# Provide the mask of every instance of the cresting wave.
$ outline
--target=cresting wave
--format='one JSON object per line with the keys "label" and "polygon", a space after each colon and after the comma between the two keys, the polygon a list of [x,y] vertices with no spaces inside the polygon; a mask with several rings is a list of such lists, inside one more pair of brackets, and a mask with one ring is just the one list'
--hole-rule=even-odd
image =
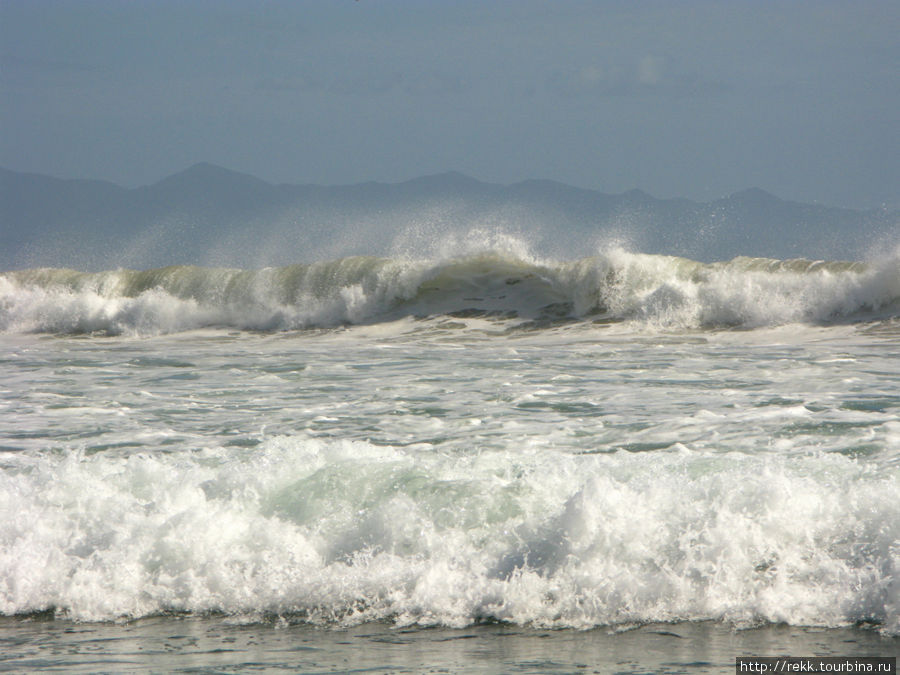
{"label": "cresting wave", "polygon": [[745,627],[765,622],[826,626],[871,622],[890,635],[900,632],[897,547],[900,510],[896,479],[841,455],[780,457],[676,451],[653,454],[574,455],[552,451],[480,453],[463,457],[355,442],[288,436],[271,438],[253,450],[214,449],[192,454],[11,455],[4,457],[0,509],[11,516],[0,523],[0,586],[0,614],[52,611],[77,620],[109,620],[171,612],[219,612],[255,621],[276,617],[333,626],[385,619],[401,624],[463,626],[484,620],[548,627],[576,627],[661,621],[718,620]]}
{"label": "cresting wave", "polygon": [[614,251],[563,263],[542,262],[507,253],[489,252],[442,260],[360,257],[258,270],[221,269],[180,266],[142,271],[120,270],[89,274],[65,269],[35,269],[0,273],[0,331],[9,332],[96,333],[141,335],[176,332],[212,326],[257,330],[286,330],[388,321],[404,317],[483,317],[512,325],[543,326],[563,320],[630,321],[664,329],[751,328],[797,322],[816,323],[871,320],[900,314],[900,250],[880,261],[868,263],[739,258],[726,262],[707,264],[681,258]]}

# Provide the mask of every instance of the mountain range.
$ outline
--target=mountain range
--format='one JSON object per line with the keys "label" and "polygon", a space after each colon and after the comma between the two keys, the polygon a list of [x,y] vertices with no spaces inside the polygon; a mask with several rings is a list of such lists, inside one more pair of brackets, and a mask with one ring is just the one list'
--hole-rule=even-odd
{"label": "mountain range", "polygon": [[130,189],[100,180],[67,180],[0,169],[0,269],[61,266],[91,271],[121,267],[146,268],[177,264],[242,267],[280,265],[353,255],[446,256],[490,247],[519,246],[541,257],[570,258],[587,256],[606,246],[619,245],[634,251],[676,255],[707,261],[729,259],[739,255],[780,258],[865,259],[900,243],[900,211],[846,209],[786,201],[759,189],[749,189],[709,202],[655,198],[636,189],[618,195],[578,188],[547,180],[531,180],[508,185],[485,183],[452,171],[398,183],[367,183],[337,186],[275,184],[203,162],[148,186]]}

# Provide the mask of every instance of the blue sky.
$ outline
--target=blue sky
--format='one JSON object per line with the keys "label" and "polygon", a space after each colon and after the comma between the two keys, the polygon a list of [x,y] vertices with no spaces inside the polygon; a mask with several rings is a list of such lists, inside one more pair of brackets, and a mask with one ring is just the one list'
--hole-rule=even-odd
{"label": "blue sky", "polygon": [[748,187],[760,187],[788,199],[854,207],[900,206],[900,2],[785,2],[586,2],[517,0],[513,2],[350,0],[271,2],[197,1],[122,2],[1,0],[0,11],[0,166],[66,177],[101,178],[129,186],[149,183],[204,160],[275,182],[341,184],[374,180],[392,182],[452,169],[499,184],[541,177],[613,193],[638,187],[658,197],[716,198]]}

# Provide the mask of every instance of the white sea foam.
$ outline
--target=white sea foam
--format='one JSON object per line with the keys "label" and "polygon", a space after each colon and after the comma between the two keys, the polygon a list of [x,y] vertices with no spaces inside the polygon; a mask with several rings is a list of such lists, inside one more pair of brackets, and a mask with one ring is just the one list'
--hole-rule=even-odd
{"label": "white sea foam", "polygon": [[484,237],[464,244],[454,240],[445,247],[460,254],[423,260],[360,257],[255,271],[177,267],[143,271],[120,270],[94,274],[52,269],[29,270],[0,274],[0,330],[7,332],[91,332],[149,334],[177,332],[211,325],[260,330],[323,327],[394,320],[399,317],[472,313],[530,322],[577,318],[629,321],[664,329],[735,327],[751,328],[792,323],[819,323],[896,316],[900,307],[900,252],[869,264],[738,258],[724,263],[704,264],[680,258],[635,254],[616,249],[572,262],[539,262],[515,237]]}
{"label": "white sea foam", "polygon": [[318,440],[301,435],[272,438],[253,450],[216,449],[190,454],[86,455],[82,453],[5,456],[0,488],[0,613],[13,614],[53,609],[77,620],[103,620],[173,611],[216,612],[249,616],[275,615],[316,622],[347,624],[383,618],[406,624],[463,626],[476,621],[497,620],[542,626],[586,626],[631,622],[717,619],[748,626],[760,621],[829,626],[875,620],[889,633],[900,632],[900,487],[896,475],[877,475],[874,468],[840,455],[789,456],[697,453],[675,448],[668,452],[574,455],[548,450],[487,452],[462,456],[354,442]]}
{"label": "white sea foam", "polygon": [[[897,322],[698,333],[638,333],[624,320],[607,329],[587,321],[510,334],[495,331],[456,328],[437,318],[430,333],[410,329],[421,322],[409,318],[347,330],[248,334],[211,330],[140,339],[3,335],[0,382],[0,615],[51,610],[88,621],[172,611],[219,612],[252,620],[274,616],[333,625],[384,619],[406,624],[460,625],[493,619],[540,626],[588,626],[662,620],[715,619],[741,626],[766,621],[823,627],[872,621],[884,632],[898,633],[899,500]],[[474,278],[451,267],[436,289],[414,286],[431,307],[448,286]],[[511,285],[545,287],[538,276]]]}

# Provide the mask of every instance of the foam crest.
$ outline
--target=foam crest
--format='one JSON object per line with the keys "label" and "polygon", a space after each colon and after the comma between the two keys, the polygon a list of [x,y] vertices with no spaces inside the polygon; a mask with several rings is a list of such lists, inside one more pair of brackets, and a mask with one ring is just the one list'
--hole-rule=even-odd
{"label": "foam crest", "polygon": [[0,509],[9,516],[0,525],[0,613],[11,614],[53,610],[80,620],[105,620],[175,611],[210,612],[345,625],[370,620],[390,620],[402,624],[462,626],[489,619],[538,626],[575,627],[654,621],[725,620],[740,626],[764,622],[830,626],[876,621],[886,633],[900,633],[897,542],[900,538],[900,479],[839,455],[785,457],[674,452],[571,455],[548,450],[502,451],[450,457],[441,453],[291,436],[270,439],[255,449],[145,455],[6,455],[0,481]]}
{"label": "foam crest", "polygon": [[754,328],[792,323],[824,323],[848,320],[862,320],[895,316],[900,308],[900,255],[869,264],[861,263],[737,258],[729,262],[704,264],[682,258],[629,253],[616,248],[603,255],[562,266],[560,277],[579,312],[602,312],[614,318],[666,329],[688,329],[730,327]]}
{"label": "foam crest", "polygon": [[752,328],[785,324],[875,320],[896,316],[900,310],[900,253],[867,264],[857,263],[739,258],[728,262],[705,264],[677,257],[637,254],[615,248],[580,260],[560,263],[533,258],[524,243],[514,237],[487,232],[481,238],[475,233],[445,246],[459,255],[426,259],[355,257],[309,264],[257,270],[174,267],[143,271],[120,270],[93,274],[57,269],[27,270],[0,274],[0,329],[7,332],[114,333],[156,334],[213,326],[260,330],[279,330],[389,321],[405,316],[428,317],[468,313],[532,324],[583,318],[625,321],[651,329],[688,330],[729,327]]}
{"label": "foam crest", "polygon": [[0,329],[13,332],[110,333],[152,334],[177,332],[210,326],[218,326],[257,330],[279,330],[362,322],[390,308],[392,304],[417,292],[418,266],[374,258],[360,257],[328,262],[249,271],[178,266],[146,271],[123,270],[92,274],[66,270],[40,269],[0,276]]}

